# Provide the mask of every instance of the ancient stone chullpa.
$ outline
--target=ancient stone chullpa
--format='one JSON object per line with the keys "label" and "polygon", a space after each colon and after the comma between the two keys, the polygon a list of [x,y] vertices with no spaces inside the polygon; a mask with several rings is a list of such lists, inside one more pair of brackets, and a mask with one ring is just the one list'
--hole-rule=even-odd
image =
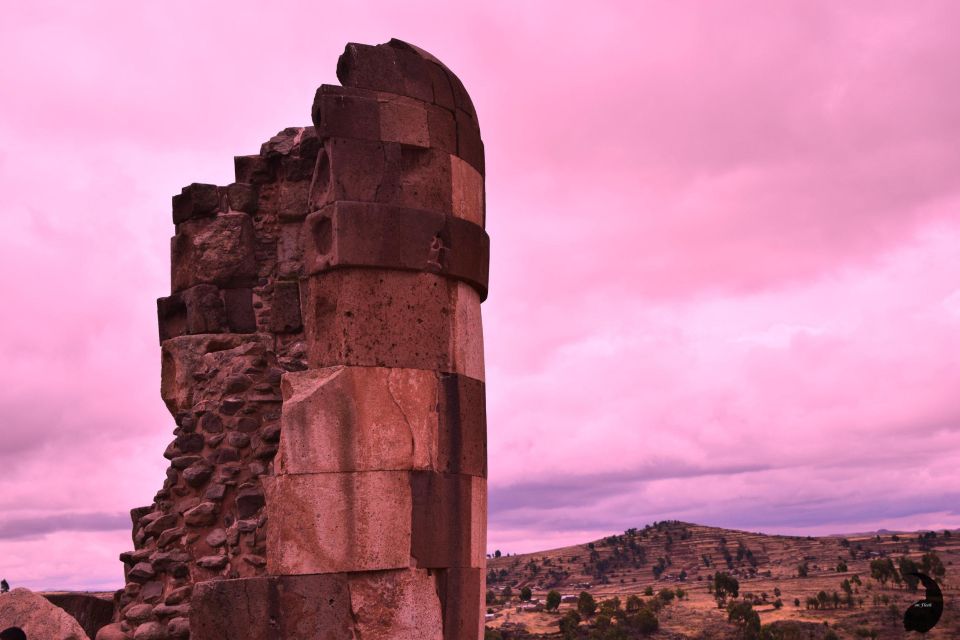
{"label": "ancient stone chullpa", "polygon": [[475,109],[460,80],[431,54],[394,39],[379,46],[348,44],[336,67],[341,86],[320,86],[312,107],[313,126],[283,129],[254,155],[235,158],[236,182],[226,186],[193,183],[173,198],[172,295],[158,300],[163,399],[178,425],[165,455],[170,461],[166,480],[151,506],[132,510],[134,550],[121,554],[127,584],[119,597],[118,620],[98,633],[99,640],[281,640],[326,638],[474,640],[482,636],[486,524],[486,435],[481,305],[487,294],[489,239],[485,232],[484,153]]}

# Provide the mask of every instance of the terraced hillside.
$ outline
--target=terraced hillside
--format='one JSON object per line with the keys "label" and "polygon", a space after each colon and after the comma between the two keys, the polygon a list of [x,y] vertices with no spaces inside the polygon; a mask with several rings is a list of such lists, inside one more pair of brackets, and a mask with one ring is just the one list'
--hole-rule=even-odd
{"label": "terraced hillside", "polygon": [[525,587],[531,589],[531,599],[544,601],[549,590],[556,590],[568,600],[585,590],[599,601],[616,597],[623,603],[633,594],[648,598],[664,589],[680,589],[684,597],[659,610],[660,631],[652,637],[721,637],[738,629],[727,622],[727,610],[719,608],[712,587],[714,574],[724,571],[739,582],[739,598],[750,600],[764,624],[786,621],[817,624],[816,630],[835,629],[838,638],[861,638],[874,631],[882,638],[908,637],[902,629],[902,611],[924,595],[901,582],[899,573],[883,582],[872,576],[871,563],[890,561],[898,568],[901,562],[931,563],[933,552],[945,572],[938,580],[945,591],[946,609],[941,622],[926,638],[960,638],[960,611],[957,607],[960,560],[960,532],[879,533],[826,537],[802,537],[767,535],[668,520],[587,543],[545,551],[488,558],[488,626],[517,634],[525,629],[543,634],[559,632],[558,617],[577,603],[564,603],[558,613],[522,610],[538,608],[519,602],[518,595]]}

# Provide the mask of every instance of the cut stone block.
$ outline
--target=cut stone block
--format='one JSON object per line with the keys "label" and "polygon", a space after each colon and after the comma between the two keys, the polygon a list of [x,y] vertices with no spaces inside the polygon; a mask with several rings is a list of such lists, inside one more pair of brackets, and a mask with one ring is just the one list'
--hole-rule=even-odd
{"label": "cut stone block", "polygon": [[316,93],[312,109],[312,117],[317,133],[322,137],[356,138],[370,140],[380,140],[380,109],[376,92],[326,85],[321,85]]}
{"label": "cut stone block", "polygon": [[486,417],[485,408],[485,384],[479,380],[455,374],[440,374],[438,458],[434,470],[447,473],[487,477]]}
{"label": "cut stone block", "polygon": [[443,609],[444,640],[476,640],[483,637],[485,617],[485,573],[483,568],[450,568],[436,571],[438,591]]}
{"label": "cut stone block", "polygon": [[378,136],[380,140],[422,147],[431,147],[426,103],[404,96],[398,96],[387,93],[381,93],[378,98],[380,131]]}
{"label": "cut stone block", "polygon": [[180,194],[173,196],[172,200],[173,216],[173,223],[178,224],[190,219],[215,215],[219,207],[220,197],[217,186],[210,184],[194,183],[183,188]]}
{"label": "cut stone block", "polygon": [[413,471],[411,475],[413,506],[411,555],[416,559],[416,566],[430,568],[463,567],[481,568],[485,566],[486,556],[487,491],[485,479],[475,476],[419,471]]}
{"label": "cut stone block", "polygon": [[438,426],[438,382],[435,372],[418,369],[396,369],[372,367],[333,367],[286,374],[283,379],[282,388],[284,398],[279,450],[275,463],[278,474],[296,474],[388,470],[434,469],[437,462]]}
{"label": "cut stone block", "polygon": [[347,268],[306,278],[302,281],[303,309],[308,362],[315,367],[350,365],[428,369],[465,375],[483,381],[483,350],[479,294],[468,285],[428,273]]}
{"label": "cut stone block", "polygon": [[309,236],[306,248],[306,274],[314,274],[337,268],[357,266],[433,272],[461,280],[476,288],[482,299],[486,297],[489,268],[489,237],[479,225],[435,212],[355,202],[336,202],[310,215],[306,225]]}
{"label": "cut stone block", "polygon": [[242,213],[225,213],[215,217],[188,221],[180,225],[171,242],[172,290],[178,292],[198,284],[214,284],[224,288],[247,287],[256,283],[257,267],[254,252],[254,229],[249,215]]}
{"label": "cut stone block", "polygon": [[294,333],[300,330],[302,326],[300,303],[299,284],[295,281],[277,281],[274,286],[274,293],[271,310],[270,323],[270,330],[277,333]]}
{"label": "cut stone block", "polygon": [[236,333],[252,333],[256,329],[252,298],[252,290],[248,288],[221,290],[212,285],[199,285],[157,300],[160,341],[184,335],[231,332]]}
{"label": "cut stone block", "polygon": [[452,204],[452,211],[454,216],[461,218],[482,227],[485,225],[484,178],[475,168],[458,156],[451,155]]}
{"label": "cut stone block", "polygon": [[246,578],[203,582],[195,585],[190,603],[190,622],[191,640],[339,640],[355,640],[351,610],[351,599],[346,576],[323,575]]}
{"label": "cut stone block", "polygon": [[267,530],[267,567],[270,574],[291,575],[361,571],[407,567],[410,560],[411,498],[408,472],[385,471],[379,472],[284,475],[262,478],[266,494]]}
{"label": "cut stone block", "polygon": [[378,571],[350,575],[349,583],[351,603],[357,637],[366,640],[444,640],[442,610],[435,579],[427,570],[405,569],[398,571]]}
{"label": "cut stone block", "polygon": [[332,367],[285,374],[282,387],[284,397],[280,447],[275,463],[279,474],[293,474],[382,470],[429,470],[486,476],[486,449],[483,383],[463,376],[442,374],[420,369],[401,369],[370,367]]}
{"label": "cut stone block", "polygon": [[324,151],[318,161],[316,176],[310,198],[310,205],[316,210],[336,201],[372,202],[448,214],[452,209],[450,154],[442,149],[424,148],[396,143],[344,138],[327,138],[324,143]]}
{"label": "cut stone block", "polygon": [[458,146],[457,155],[470,164],[482,174],[485,174],[484,146],[476,124],[470,116],[458,109],[456,113],[457,133]]}

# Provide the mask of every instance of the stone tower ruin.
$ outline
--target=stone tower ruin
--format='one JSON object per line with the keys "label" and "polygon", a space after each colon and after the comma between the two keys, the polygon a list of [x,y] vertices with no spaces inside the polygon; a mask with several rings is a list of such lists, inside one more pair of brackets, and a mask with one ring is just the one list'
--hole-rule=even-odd
{"label": "stone tower ruin", "polygon": [[150,507],[132,510],[134,550],[121,554],[126,580],[116,622],[100,631],[99,640],[305,640],[309,639],[476,640],[482,636],[486,525],[486,426],[480,305],[487,293],[489,240],[484,230],[484,154],[475,109],[460,80],[432,55],[399,40],[376,46],[349,44],[337,64],[338,86],[320,86],[312,108],[313,127],[287,128],[262,146],[259,155],[235,157],[236,183],[224,187],[193,183],[173,198],[172,294],[158,301],[162,367],[162,397],[176,421],[166,481]]}

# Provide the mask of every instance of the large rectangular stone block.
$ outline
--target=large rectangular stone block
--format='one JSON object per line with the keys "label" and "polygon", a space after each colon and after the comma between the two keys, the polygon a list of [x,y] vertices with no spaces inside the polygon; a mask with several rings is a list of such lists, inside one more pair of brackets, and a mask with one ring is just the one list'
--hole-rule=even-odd
{"label": "large rectangular stone block", "polygon": [[329,85],[323,85],[317,89],[312,109],[312,118],[318,135],[322,137],[353,138],[369,140],[379,140],[381,131],[380,118],[380,106],[377,100],[377,92]]}
{"label": "large rectangular stone block", "polygon": [[416,369],[369,367],[331,367],[285,374],[282,385],[283,409],[280,447],[274,463],[279,474],[293,474],[385,470],[429,470],[486,476],[486,448],[483,383],[466,377]]}
{"label": "large rectangular stone block", "polygon": [[409,567],[412,502],[408,472],[396,471],[377,472],[286,475],[262,478],[266,494],[267,530],[267,569],[272,574],[296,575]]}
{"label": "large rectangular stone block", "polygon": [[190,605],[191,640],[355,640],[349,585],[347,577],[338,575],[306,575],[302,576],[276,576],[202,582],[194,585]]}
{"label": "large rectangular stone block", "polygon": [[283,406],[280,447],[275,462],[278,474],[292,474],[392,470],[432,469],[437,462],[439,390],[436,373],[427,370],[371,367],[333,367],[285,374],[282,382]]}
{"label": "large rectangular stone block", "polygon": [[476,640],[483,637],[485,617],[485,595],[486,589],[484,568],[451,568],[436,571],[438,591],[443,609],[443,618],[444,640]]}
{"label": "large rectangular stone block", "polygon": [[324,141],[324,150],[319,158],[310,203],[315,210],[335,201],[371,202],[415,209],[419,209],[449,214],[452,209],[452,193],[450,153],[442,149],[426,148],[397,143],[345,138],[329,138]]}
{"label": "large rectangular stone block", "polygon": [[308,362],[315,367],[350,365],[428,369],[461,374],[482,381],[484,377],[482,332],[479,294],[467,284],[427,273],[346,268],[305,278],[301,283]]}
{"label": "large rectangular stone block", "polygon": [[416,560],[417,566],[430,568],[465,567],[481,568],[485,566],[486,548],[487,496],[486,479],[475,476],[419,471],[411,473],[413,506],[411,554]]}
{"label": "large rectangular stone block", "polygon": [[437,589],[436,578],[427,571],[420,569],[405,569],[397,571],[380,571],[351,574],[349,581],[351,604],[357,637],[366,640],[444,640],[442,606]]}
{"label": "large rectangular stone block", "polygon": [[379,204],[337,201],[311,214],[306,222],[306,274],[310,275],[337,268],[356,266],[433,272],[461,280],[476,288],[482,299],[486,297],[489,269],[489,237],[479,225],[441,213]]}
{"label": "large rectangular stone block", "polygon": [[235,212],[216,215],[215,217],[190,220],[179,225],[177,234],[171,240],[171,276],[173,292],[178,292],[198,284],[213,284],[223,288],[249,287],[255,284],[257,276],[254,229],[249,215]]}

